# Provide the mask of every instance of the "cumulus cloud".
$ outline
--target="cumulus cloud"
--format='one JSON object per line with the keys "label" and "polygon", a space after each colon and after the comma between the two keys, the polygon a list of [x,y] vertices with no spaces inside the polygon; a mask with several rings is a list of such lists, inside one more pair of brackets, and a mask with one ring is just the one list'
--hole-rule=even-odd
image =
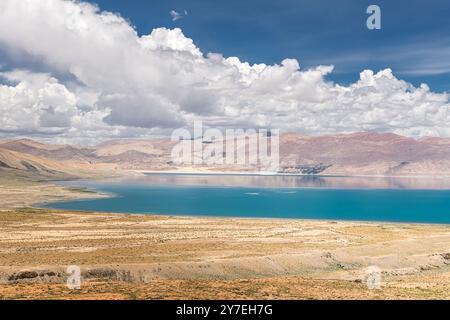
{"label": "cumulus cloud", "polygon": [[85,139],[142,135],[165,131],[182,126],[190,126],[193,120],[203,120],[206,125],[229,127],[269,127],[315,134],[362,131],[388,131],[413,136],[433,135],[450,137],[449,120],[449,98],[447,94],[433,93],[425,84],[417,88],[395,77],[390,69],[377,72],[366,70],[362,72],[358,81],[347,86],[330,83],[325,77],[333,71],[333,66],[321,66],[303,71],[296,59],[286,59],[277,65],[250,64],[235,57],[225,57],[217,53],[204,54],[180,29],[157,28],[148,35],[140,36],[127,21],[115,14],[100,11],[97,7],[87,3],[58,0],[3,0],[0,4],[0,51],[8,55],[19,54],[39,64],[39,70],[47,70],[46,74],[29,71],[10,71],[1,73],[6,83],[0,87],[0,129],[10,132],[49,132],[65,139]]}
{"label": "cumulus cloud", "polygon": [[79,105],[80,99],[64,85],[48,74],[39,74],[18,70],[12,72],[2,72],[0,76],[12,85],[0,85],[0,132],[6,134],[11,133],[22,134],[57,135],[70,133],[73,137],[77,136],[81,139],[83,134],[90,134],[113,129],[108,127],[102,120],[109,114],[109,110],[99,110],[90,107],[84,108]]}
{"label": "cumulus cloud", "polygon": [[1,85],[0,89],[1,131],[17,131],[58,132],[66,128],[70,127],[70,120],[77,112],[76,103],[77,97],[55,79],[46,74],[32,74],[22,71],[0,73],[0,75],[7,81],[17,83],[14,85]]}

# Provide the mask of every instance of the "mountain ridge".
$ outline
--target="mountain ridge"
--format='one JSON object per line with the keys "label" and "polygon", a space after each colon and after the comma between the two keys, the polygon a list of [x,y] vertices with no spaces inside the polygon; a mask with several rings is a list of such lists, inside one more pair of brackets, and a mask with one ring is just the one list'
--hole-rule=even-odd
{"label": "mountain ridge", "polygon": [[[289,132],[280,135],[280,173],[313,174],[346,175],[378,175],[411,176],[419,175],[450,176],[450,138],[427,137],[417,139],[390,133],[359,132],[355,133],[318,136],[307,136],[298,133]],[[66,145],[54,145],[29,139],[18,139],[0,140],[0,150],[15,152],[15,158],[21,154],[36,157],[35,161],[46,163],[51,169],[55,167],[59,170],[79,166],[102,167],[109,167],[117,170],[184,171],[206,170],[227,172],[232,171],[254,172],[259,170],[258,166],[218,165],[177,166],[172,162],[171,151],[175,143],[168,138],[159,137],[142,139],[121,139],[106,141],[95,146],[85,147]]]}

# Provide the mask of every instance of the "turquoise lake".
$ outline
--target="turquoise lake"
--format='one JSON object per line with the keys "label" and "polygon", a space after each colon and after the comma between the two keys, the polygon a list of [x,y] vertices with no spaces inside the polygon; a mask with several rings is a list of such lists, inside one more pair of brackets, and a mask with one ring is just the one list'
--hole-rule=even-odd
{"label": "turquoise lake", "polygon": [[71,186],[81,187],[113,194],[111,198],[50,203],[43,206],[49,208],[107,212],[170,215],[203,216],[252,217],[377,221],[432,223],[450,224],[450,179],[418,179],[322,177],[274,176],[229,175],[150,174],[144,177],[114,180],[94,181],[77,181],[64,183]]}

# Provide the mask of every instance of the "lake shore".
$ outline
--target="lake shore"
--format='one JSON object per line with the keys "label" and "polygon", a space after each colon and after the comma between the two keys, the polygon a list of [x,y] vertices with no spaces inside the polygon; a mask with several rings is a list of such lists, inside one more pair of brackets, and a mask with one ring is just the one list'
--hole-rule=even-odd
{"label": "lake shore", "polygon": [[[28,299],[43,298],[73,299],[80,298],[112,298],[117,299],[142,298],[159,299],[200,298],[315,299],[364,298],[439,298],[450,299],[450,226],[291,220],[169,217],[141,215],[90,213],[28,209],[17,209],[3,212],[0,227],[0,296],[7,299],[20,298]],[[76,265],[81,268],[83,280],[81,290],[70,290],[65,287],[67,276],[66,270],[69,265]],[[378,266],[382,273],[381,290],[369,290],[366,284],[368,266]]]}
{"label": "lake shore", "polygon": [[[450,299],[450,226],[390,223],[237,218],[200,218],[76,212],[56,210],[24,208],[31,202],[48,200],[96,196],[83,191],[45,183],[10,182],[0,189],[2,208],[0,226],[0,297],[7,299],[200,299],[358,299],[412,299]],[[65,286],[68,265],[77,265],[81,268],[83,280],[81,290],[70,290]],[[369,290],[366,284],[368,266],[378,266],[382,273],[381,290]]]}
{"label": "lake shore", "polygon": [[450,175],[435,175],[437,174],[429,175],[422,174],[406,175],[374,174],[348,174],[344,175],[340,174],[317,174],[313,175],[304,173],[271,172],[263,171],[251,171],[247,170],[235,171],[232,170],[228,171],[221,171],[204,168],[206,169],[196,168],[187,168],[183,167],[175,170],[138,170],[136,169],[127,171],[137,174],[155,174],[192,175],[207,175],[230,176],[265,176],[310,177],[315,177],[319,178],[324,177],[333,177],[368,178],[395,178],[418,179],[426,178],[439,179],[449,179]]}

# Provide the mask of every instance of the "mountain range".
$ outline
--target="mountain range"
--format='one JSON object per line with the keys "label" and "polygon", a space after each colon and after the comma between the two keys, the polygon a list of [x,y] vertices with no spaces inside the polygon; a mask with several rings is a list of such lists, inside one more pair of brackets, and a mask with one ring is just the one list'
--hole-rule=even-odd
{"label": "mountain range", "polygon": [[[415,176],[450,176],[450,139],[432,137],[417,139],[402,136],[391,133],[360,133],[319,136],[307,136],[296,133],[280,134],[280,173],[339,175]],[[153,138],[149,139],[128,139],[108,141],[91,147],[82,147],[70,145],[59,145],[44,143],[29,139],[16,139],[0,140],[0,173],[51,179],[105,175],[133,170],[148,171],[180,171],[193,172],[197,171],[252,172],[257,171],[260,167],[248,165],[176,165],[171,158],[172,147],[176,144],[168,138]]]}

